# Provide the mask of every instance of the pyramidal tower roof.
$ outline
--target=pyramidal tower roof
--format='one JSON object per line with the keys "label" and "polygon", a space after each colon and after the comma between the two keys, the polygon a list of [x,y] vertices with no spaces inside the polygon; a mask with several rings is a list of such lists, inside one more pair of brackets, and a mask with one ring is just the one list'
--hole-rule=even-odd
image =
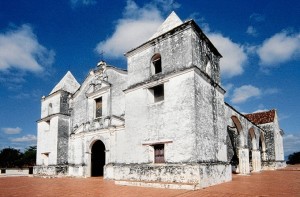
{"label": "pyramidal tower roof", "polygon": [[50,93],[51,94],[59,90],[63,90],[72,93],[72,94],[76,92],[76,91],[80,86],[80,85],[70,71],[68,71],[65,75],[60,81],[53,89]]}
{"label": "pyramidal tower roof", "polygon": [[180,25],[184,23],[181,20],[173,10],[172,12],[167,18],[161,25],[157,30],[156,33],[154,33],[150,39],[150,40],[163,34]]}

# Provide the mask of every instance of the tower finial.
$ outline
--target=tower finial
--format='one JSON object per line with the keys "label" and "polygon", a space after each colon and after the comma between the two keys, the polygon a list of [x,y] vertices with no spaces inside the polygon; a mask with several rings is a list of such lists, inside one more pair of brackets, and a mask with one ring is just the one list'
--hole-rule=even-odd
{"label": "tower finial", "polygon": [[101,61],[104,61],[104,53],[106,53],[102,50],[101,49],[100,55],[101,59],[100,57]]}

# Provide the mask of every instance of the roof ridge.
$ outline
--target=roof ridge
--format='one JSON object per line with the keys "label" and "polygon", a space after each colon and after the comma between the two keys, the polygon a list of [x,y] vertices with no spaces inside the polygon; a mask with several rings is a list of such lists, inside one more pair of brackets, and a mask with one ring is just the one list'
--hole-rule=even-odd
{"label": "roof ridge", "polygon": [[64,76],[56,85],[52,90],[50,93],[51,94],[58,91],[59,90],[63,90],[69,92],[73,94],[80,86],[80,85],[77,81],[73,75],[70,71],[67,71],[67,72]]}
{"label": "roof ridge", "polygon": [[165,20],[158,28],[156,32],[153,34],[149,40],[151,40],[163,34],[180,25],[184,23],[182,21],[174,11],[171,12],[171,13]]}

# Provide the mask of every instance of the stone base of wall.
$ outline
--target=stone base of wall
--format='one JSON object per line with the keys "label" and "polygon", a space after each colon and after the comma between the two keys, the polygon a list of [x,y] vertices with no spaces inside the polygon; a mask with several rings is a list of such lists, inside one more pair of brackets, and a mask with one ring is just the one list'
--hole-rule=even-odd
{"label": "stone base of wall", "polygon": [[10,175],[29,175],[29,169],[27,168],[21,168],[23,169],[19,168],[15,169],[16,168],[12,169],[14,168],[8,168],[4,170],[4,173],[1,172],[1,174]]}
{"label": "stone base of wall", "polygon": [[157,188],[166,189],[179,189],[188,190],[192,190],[201,189],[197,187],[197,184],[193,184],[175,183],[155,182],[141,181],[134,181],[118,180],[120,181],[115,181],[115,184],[120,185],[130,186],[147,187]]}
{"label": "stone base of wall", "polygon": [[69,176],[80,177],[86,177],[84,173],[86,167],[81,165],[71,165],[73,166],[69,166],[68,173]]}
{"label": "stone base of wall", "polygon": [[263,161],[262,164],[262,169],[265,170],[272,170],[281,169],[286,167],[286,162],[284,161]]}
{"label": "stone base of wall", "polygon": [[198,189],[218,184],[232,180],[231,167],[229,164],[203,163],[192,163],[190,164],[107,164],[105,167],[104,178],[109,179],[116,180],[116,184],[129,185],[155,187],[169,188],[178,189]]}
{"label": "stone base of wall", "polygon": [[61,176],[67,176],[68,174],[68,166],[66,165],[51,165],[47,166],[34,166],[33,169],[33,175],[36,176],[54,176],[52,177]]}

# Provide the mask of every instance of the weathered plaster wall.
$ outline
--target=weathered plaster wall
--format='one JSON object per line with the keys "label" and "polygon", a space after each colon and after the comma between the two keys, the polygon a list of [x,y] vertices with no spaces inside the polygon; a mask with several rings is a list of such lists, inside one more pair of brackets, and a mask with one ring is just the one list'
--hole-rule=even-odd
{"label": "weathered plaster wall", "polygon": [[49,124],[45,122],[39,122],[38,125],[38,131],[37,152],[37,165],[42,165],[44,164],[43,160],[43,156],[42,153],[49,153],[48,161],[48,165],[56,165],[57,163],[57,147],[58,137],[57,139],[58,133],[58,124],[59,118],[60,117],[56,116],[52,118],[51,117],[50,123],[51,124]]}
{"label": "weathered plaster wall", "polygon": [[111,92],[111,115],[122,116],[124,116],[125,112],[125,95],[123,91],[124,90],[127,88],[127,72],[123,71],[116,71],[116,69],[112,68],[108,68],[106,72],[106,73],[108,77],[108,81],[111,85],[112,83]]}
{"label": "weathered plaster wall", "polygon": [[[195,31],[191,31],[191,35],[192,53],[192,61],[193,65],[196,65],[199,69],[208,74],[216,83],[220,84],[221,80],[220,79],[220,70],[219,61],[220,57],[213,53],[207,42],[203,38],[200,34]],[[210,63],[211,69],[207,68],[208,64],[209,61]]]}
{"label": "weathered plaster wall", "polygon": [[[78,126],[82,124],[83,123],[88,121],[87,116],[88,118],[88,105],[85,93],[85,90],[81,90],[83,89],[81,85],[80,92],[80,94],[70,101],[70,106],[72,109],[71,115],[72,119],[72,123],[71,128],[74,129],[72,128],[76,125]],[[87,83],[89,82],[84,82]]]}
{"label": "weathered plaster wall", "polygon": [[281,130],[279,126],[279,122],[278,120],[277,113],[275,114],[274,123],[274,137],[275,153],[275,160],[279,161],[283,161],[284,160],[283,143],[283,138]]}
{"label": "weathered plaster wall", "polygon": [[153,103],[150,102],[148,88],[140,88],[126,93],[126,135],[124,143],[131,145],[126,148],[126,153],[127,157],[118,162],[131,163],[152,163],[153,159],[153,155],[149,153],[149,147],[141,144],[156,141],[168,140],[173,141],[165,146],[165,158],[166,162],[188,162],[193,160],[191,153],[193,150],[195,122],[194,93],[194,77],[193,72],[189,72],[169,79],[164,84],[164,101]]}
{"label": "weathered plaster wall", "polygon": [[66,165],[50,165],[48,166],[34,166],[33,170],[33,174],[39,176],[53,177],[62,176],[67,176],[68,174],[68,166]]}
{"label": "weathered plaster wall", "polygon": [[69,118],[60,118],[59,120],[58,118],[57,139],[57,164],[67,164],[68,162],[68,150],[69,132]]}
{"label": "weathered plaster wall", "polygon": [[267,157],[266,160],[269,161],[275,161],[275,146],[274,141],[275,143],[274,134],[274,124],[272,123],[266,123],[268,124],[259,125],[264,129],[265,133],[264,138],[265,136],[266,152]]}
{"label": "weathered plaster wall", "polygon": [[155,39],[152,43],[128,55],[127,59],[128,61],[128,88],[136,84],[148,81],[153,73],[151,73],[151,59],[155,53],[160,53],[161,55],[162,73],[166,74],[171,72],[185,68],[190,67],[192,62],[191,43],[191,31],[190,29],[186,31],[179,31],[173,34],[159,39]]}
{"label": "weathered plaster wall", "polygon": [[[231,180],[231,171],[229,165],[219,165],[217,164],[203,165],[195,163],[191,163],[187,164],[175,164],[161,165],[131,164],[110,164],[106,166],[106,171],[110,174],[105,176],[109,179],[119,180],[140,181],[145,181],[172,183],[190,184],[194,184],[196,189],[197,189],[229,181]],[[113,175],[112,177],[108,176]]]}
{"label": "weathered plaster wall", "polygon": [[63,91],[62,91],[60,95],[60,111],[58,112],[65,114],[69,114],[69,108],[68,97],[70,94],[70,93]]}
{"label": "weathered plaster wall", "polygon": [[[60,113],[61,108],[60,103],[61,105],[61,95],[62,91],[59,91],[49,96],[44,99],[42,99],[41,106],[41,118],[44,118],[48,116],[49,115],[53,114]],[[51,102],[52,108],[49,108],[49,105]]]}
{"label": "weathered plaster wall", "polygon": [[223,93],[220,92],[215,88],[206,80],[200,75],[196,71],[195,76],[195,110],[194,110],[196,121],[196,128],[195,132],[196,138],[196,146],[194,150],[195,157],[198,162],[203,162],[220,161],[227,162],[226,136],[224,122],[224,110]]}

